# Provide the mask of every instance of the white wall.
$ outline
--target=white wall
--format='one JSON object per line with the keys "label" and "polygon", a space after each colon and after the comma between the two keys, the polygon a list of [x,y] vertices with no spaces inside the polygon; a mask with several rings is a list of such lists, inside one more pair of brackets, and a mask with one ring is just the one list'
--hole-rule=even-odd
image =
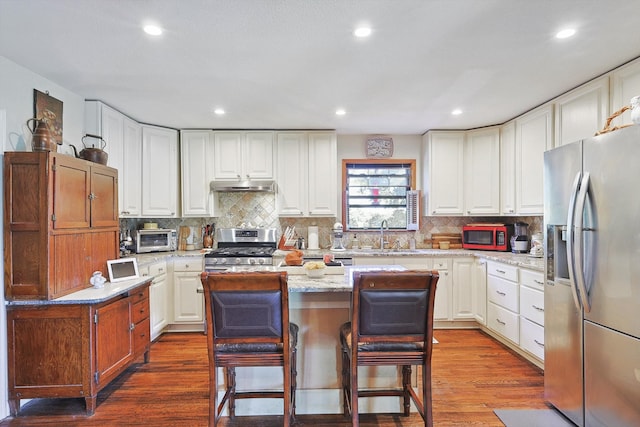
{"label": "white wall", "polygon": [[[393,138],[394,149],[392,158],[397,159],[416,159],[416,183],[419,189],[421,184],[420,178],[422,169],[421,154],[422,135],[404,135],[384,135]],[[373,135],[337,135],[338,145],[338,161],[340,162],[339,169],[341,169],[341,163],[343,159],[366,159],[366,154],[365,141]]]}
{"label": "white wall", "polygon": [[83,132],[84,114],[84,98],[12,62],[4,57],[0,56],[0,109],[6,109],[6,130],[3,151],[31,151],[30,147],[31,135],[25,123],[30,118],[34,116],[33,99],[33,90],[37,89],[42,92],[48,92],[53,97],[63,102],[63,146],[58,148],[59,152],[71,153],[67,144],[80,145]]}
{"label": "white wall", "polygon": [[[2,287],[0,287],[0,419],[5,418],[8,414],[8,384],[7,379],[8,375],[7,368],[7,338],[6,333],[7,329],[4,293],[4,263],[0,264],[0,283],[2,283]],[[6,134],[6,109],[0,109],[0,143],[3,143],[5,132]],[[4,247],[3,245],[4,239],[0,239],[0,248],[4,256]],[[3,186],[3,174],[0,172],[0,186]],[[0,221],[0,234],[3,234],[3,221]],[[0,211],[3,212],[3,197],[0,201]],[[2,170],[2,166],[0,166],[0,171]]]}
{"label": "white wall", "polygon": [[[70,153],[68,144],[81,145],[84,116],[84,98],[67,90],[36,74],[0,56],[0,143],[3,151],[30,151],[30,133],[25,124],[27,120],[33,116],[33,90],[37,89],[42,92],[47,92],[55,98],[63,102],[63,147],[59,147],[59,152]],[[4,265],[0,264],[0,319],[0,420],[9,415],[8,407],[7,336],[6,312],[4,294]],[[0,234],[3,234],[3,225],[0,221]],[[2,183],[2,174],[0,165],[0,183]],[[1,239],[0,248],[4,244]],[[4,160],[4,155],[2,155],[2,165]]]}

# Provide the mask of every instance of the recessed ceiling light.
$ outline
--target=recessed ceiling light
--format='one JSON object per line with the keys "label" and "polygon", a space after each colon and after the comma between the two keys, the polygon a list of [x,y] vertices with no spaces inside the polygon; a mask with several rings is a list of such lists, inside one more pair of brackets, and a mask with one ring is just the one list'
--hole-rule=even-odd
{"label": "recessed ceiling light", "polygon": [[144,26],[143,29],[146,33],[150,35],[157,36],[161,35],[163,31],[160,27],[155,25],[150,24]]}
{"label": "recessed ceiling light", "polygon": [[357,37],[362,38],[370,36],[373,30],[369,27],[363,27],[365,26],[357,28],[354,31],[354,35]]}
{"label": "recessed ceiling light", "polygon": [[214,114],[219,115],[223,115],[225,114],[225,110],[221,108],[217,108],[214,110]]}
{"label": "recessed ceiling light", "polygon": [[462,110],[460,109],[455,109],[450,113],[453,115],[458,115],[462,114]]}
{"label": "recessed ceiling light", "polygon": [[335,113],[337,115],[345,115],[346,113],[347,112],[343,109],[337,109]]}
{"label": "recessed ceiling light", "polygon": [[576,30],[572,28],[568,28],[560,31],[556,34],[556,38],[561,39],[567,38],[573,36],[576,32]]}

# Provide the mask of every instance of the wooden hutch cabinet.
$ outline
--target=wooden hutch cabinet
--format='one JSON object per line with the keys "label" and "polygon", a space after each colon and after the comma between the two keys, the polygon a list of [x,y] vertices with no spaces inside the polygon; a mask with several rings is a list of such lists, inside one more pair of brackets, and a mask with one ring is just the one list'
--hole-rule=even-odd
{"label": "wooden hutch cabinet", "polygon": [[[108,384],[139,358],[144,357],[144,363],[148,362],[150,346],[149,289],[151,278],[146,278],[129,289],[106,297],[93,300],[19,301],[10,302],[7,307],[8,343],[9,402],[11,415],[16,416],[20,408],[20,400],[32,398],[85,398],[87,415],[95,412],[98,392]],[[87,289],[87,294],[95,290]]]}
{"label": "wooden hutch cabinet", "polygon": [[119,258],[118,173],[116,169],[58,153],[50,152],[5,152],[4,166],[5,294],[7,300],[38,299],[50,300],[90,286],[89,280],[93,271],[100,271],[107,277],[107,260]]}

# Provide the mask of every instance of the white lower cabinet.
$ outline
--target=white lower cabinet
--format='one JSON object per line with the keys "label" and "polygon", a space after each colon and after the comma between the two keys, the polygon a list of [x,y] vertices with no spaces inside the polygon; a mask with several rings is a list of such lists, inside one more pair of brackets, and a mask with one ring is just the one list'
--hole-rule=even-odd
{"label": "white lower cabinet", "polygon": [[523,349],[534,355],[539,359],[544,360],[544,327],[541,326],[523,317],[520,320],[520,344]]}
{"label": "white lower cabinet", "polygon": [[174,300],[173,307],[173,325],[181,325],[181,328],[174,328],[172,329],[193,330],[203,330],[204,326],[204,302],[203,294],[198,292],[202,285],[200,279],[200,275],[203,270],[203,262],[202,258],[196,257],[175,257],[173,261]]}
{"label": "white lower cabinet", "polygon": [[524,269],[520,269],[520,344],[521,348],[535,356],[541,360],[544,360],[544,276],[541,272]]}
{"label": "white lower cabinet", "polygon": [[478,323],[482,325],[486,325],[487,314],[487,277],[486,260],[481,258],[475,258],[473,269],[474,267],[472,283],[472,310],[473,316]]}
{"label": "white lower cabinet", "polygon": [[512,312],[490,301],[487,308],[487,326],[494,331],[516,344],[519,344],[519,319],[518,314]]}
{"label": "white lower cabinet", "polygon": [[487,261],[487,327],[501,335],[515,344],[519,344],[519,297],[518,268],[514,266],[491,261]]}
{"label": "white lower cabinet", "polygon": [[473,281],[474,275],[474,257],[466,257],[464,258],[453,258],[453,272],[451,285],[453,297],[452,300],[452,318],[455,320],[463,320],[474,319]]}
{"label": "white lower cabinet", "polygon": [[154,340],[161,335],[164,329],[169,323],[169,309],[168,305],[169,297],[169,283],[167,279],[167,265],[166,261],[160,261],[149,266],[149,274],[153,279],[149,289],[150,299],[150,306],[151,340]]}
{"label": "white lower cabinet", "polygon": [[507,339],[505,343],[537,365],[543,368],[544,352],[544,273],[512,265],[493,261],[486,261],[487,279],[487,308],[486,327],[491,331]]}
{"label": "white lower cabinet", "polygon": [[437,285],[434,310],[434,321],[447,321],[452,320],[453,316],[452,315],[453,308],[452,301],[453,297],[452,292],[451,276],[450,271],[451,260],[447,258],[432,258],[432,269],[438,271],[439,275],[439,279]]}

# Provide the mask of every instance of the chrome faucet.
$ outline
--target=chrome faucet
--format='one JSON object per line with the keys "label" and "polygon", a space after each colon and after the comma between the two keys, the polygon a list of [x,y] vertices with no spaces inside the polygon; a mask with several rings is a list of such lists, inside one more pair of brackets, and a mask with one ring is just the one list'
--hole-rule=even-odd
{"label": "chrome faucet", "polygon": [[384,231],[385,229],[388,230],[388,227],[387,220],[383,220],[381,223],[380,228],[380,251],[384,250],[385,244],[388,244],[389,242],[385,240]]}

